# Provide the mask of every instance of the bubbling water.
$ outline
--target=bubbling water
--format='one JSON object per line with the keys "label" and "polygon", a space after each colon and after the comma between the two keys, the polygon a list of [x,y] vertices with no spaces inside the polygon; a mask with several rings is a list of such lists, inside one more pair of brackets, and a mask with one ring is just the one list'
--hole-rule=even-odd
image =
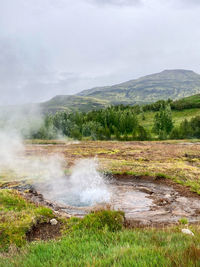
{"label": "bubbling water", "polygon": [[93,159],[82,159],[75,165],[72,171],[72,174],[69,179],[70,192],[78,201],[77,200],[77,205],[81,204],[89,206],[94,204],[97,203],[104,202],[108,202],[110,199],[110,193],[107,186],[104,176],[100,174],[97,170],[98,166],[97,160]]}
{"label": "bubbling water", "polygon": [[90,206],[94,205],[98,203],[106,203],[110,201],[110,193],[106,179],[102,174],[98,172],[98,161],[95,159],[82,159],[77,162],[72,169],[71,175],[67,176],[57,177],[57,179],[47,180],[44,186],[38,185],[36,187],[46,198],[50,198],[56,201],[66,205],[74,206],[79,207]]}

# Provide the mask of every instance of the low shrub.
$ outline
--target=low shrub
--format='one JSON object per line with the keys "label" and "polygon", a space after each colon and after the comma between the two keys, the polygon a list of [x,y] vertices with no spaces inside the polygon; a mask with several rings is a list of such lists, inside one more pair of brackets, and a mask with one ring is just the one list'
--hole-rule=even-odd
{"label": "low shrub", "polygon": [[78,223],[76,219],[76,222],[73,227],[73,230],[84,230],[82,229],[93,231],[106,229],[109,231],[113,232],[121,230],[123,228],[124,218],[124,213],[120,211],[102,210],[87,215],[81,220]]}

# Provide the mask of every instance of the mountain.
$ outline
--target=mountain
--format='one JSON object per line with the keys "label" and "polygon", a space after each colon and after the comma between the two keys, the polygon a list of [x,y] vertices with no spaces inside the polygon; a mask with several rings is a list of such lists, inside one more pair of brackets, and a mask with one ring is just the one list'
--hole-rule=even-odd
{"label": "mountain", "polygon": [[159,73],[154,74],[145,76],[138,79],[132,80],[112,86],[98,87],[92,88],[94,89],[84,90],[76,95],[81,96],[93,97],[99,99],[105,99],[109,101],[113,104],[137,104],[154,102],[161,99],[166,99],[170,98],[174,100],[200,93],[200,75],[190,70],[175,69],[177,70],[165,70]]}
{"label": "mountain", "polygon": [[57,111],[64,111],[68,112],[73,111],[79,111],[86,112],[90,110],[102,109],[103,108],[107,107],[110,103],[110,102],[106,100],[96,99],[91,97],[87,97],[72,95],[58,95],[48,101],[45,102],[40,104],[40,107],[44,113],[54,113]]}
{"label": "mountain", "polygon": [[117,85],[101,87],[96,87],[92,89],[82,91],[76,95],[59,95],[54,97],[48,101],[38,104],[4,107],[0,107],[0,110],[4,117],[8,112],[14,113],[15,110],[26,113],[26,110],[35,110],[39,107],[43,113],[54,113],[57,111],[64,111],[68,112],[81,111],[85,112],[104,108],[110,105],[121,104],[130,104],[128,105],[151,103],[163,99],[169,99],[175,100],[187,97],[193,95],[197,95],[192,98],[181,100],[181,102],[176,103],[176,105],[189,107],[192,101],[197,101],[199,106],[199,98],[197,94],[200,94],[200,75],[190,70],[164,70],[162,72],[142,77],[138,79],[128,81]]}

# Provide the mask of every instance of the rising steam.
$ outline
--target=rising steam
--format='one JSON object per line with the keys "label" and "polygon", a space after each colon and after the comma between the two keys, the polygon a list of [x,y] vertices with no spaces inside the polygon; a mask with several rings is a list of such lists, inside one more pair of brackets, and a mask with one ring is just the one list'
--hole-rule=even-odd
{"label": "rising steam", "polygon": [[67,164],[64,158],[60,155],[48,155],[36,157],[26,155],[26,153],[22,138],[18,132],[5,129],[0,131],[0,175],[4,174],[9,177],[12,173],[12,180],[23,179],[30,180],[35,185],[36,189],[42,193],[47,199],[58,201],[67,204],[75,206],[89,206],[96,203],[109,201],[110,194],[105,181],[105,178],[97,171],[98,167],[98,163],[96,159],[83,159],[75,163],[75,164],[71,171],[71,175],[65,175],[65,169]]}
{"label": "rising steam", "polygon": [[107,186],[105,182],[105,177],[98,172],[97,169],[98,168],[98,164],[97,160],[91,159],[82,159],[75,165],[72,171],[72,176],[71,174],[69,181],[70,181],[71,189],[70,190],[73,195],[77,195],[79,199],[80,203],[85,203],[89,205],[93,204],[96,202],[105,202],[109,201],[110,195]]}
{"label": "rising steam", "polygon": [[97,203],[104,203],[110,201],[110,193],[108,189],[106,180],[104,176],[97,171],[98,167],[98,163],[96,159],[82,159],[77,161],[71,171],[71,175],[65,175],[62,173],[58,176],[50,177],[44,181],[35,185],[38,191],[39,191],[43,194],[45,198],[53,200],[59,202],[63,204],[74,206],[90,206]]}

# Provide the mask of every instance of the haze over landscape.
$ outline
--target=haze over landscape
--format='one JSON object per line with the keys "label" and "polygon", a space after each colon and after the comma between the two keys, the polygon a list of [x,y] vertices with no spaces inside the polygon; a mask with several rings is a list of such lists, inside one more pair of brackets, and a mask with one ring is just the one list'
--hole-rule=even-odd
{"label": "haze over landscape", "polygon": [[157,73],[167,69],[181,69],[192,70],[200,74],[200,56],[199,49],[200,45],[199,30],[200,16],[200,2],[193,0],[176,0],[172,1],[154,0],[79,0],[75,1],[69,0],[50,1],[1,0],[0,5],[0,82],[0,90],[1,94],[0,105],[20,104],[32,102],[43,102],[57,95],[65,95],[74,94],[90,88],[117,84],[153,73]]}
{"label": "haze over landscape", "polygon": [[200,0],[18,0],[0,0],[0,204],[0,267],[95,266],[180,267],[200,266],[200,52]]}

